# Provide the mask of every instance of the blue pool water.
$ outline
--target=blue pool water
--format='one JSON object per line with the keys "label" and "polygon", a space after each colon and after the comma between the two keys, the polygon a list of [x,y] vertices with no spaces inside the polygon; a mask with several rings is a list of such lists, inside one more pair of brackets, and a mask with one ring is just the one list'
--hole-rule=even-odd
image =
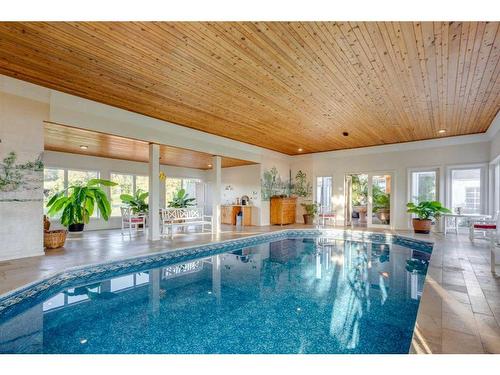
{"label": "blue pool water", "polygon": [[178,263],[152,265],[149,269],[66,286],[58,291],[56,285],[43,296],[14,310],[0,313],[0,353],[408,353],[430,254],[429,250],[413,248],[394,243],[372,243],[314,237],[310,238],[288,238]]}

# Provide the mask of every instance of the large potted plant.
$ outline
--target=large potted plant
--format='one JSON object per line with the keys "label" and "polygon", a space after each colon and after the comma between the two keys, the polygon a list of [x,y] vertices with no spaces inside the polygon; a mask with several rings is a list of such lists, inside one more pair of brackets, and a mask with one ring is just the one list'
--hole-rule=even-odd
{"label": "large potted plant", "polygon": [[126,194],[120,194],[120,198],[123,203],[130,208],[133,214],[138,215],[143,214],[147,214],[148,210],[148,204],[146,200],[150,194],[147,192],[145,192],[138,188],[134,195]]}
{"label": "large potted plant", "polygon": [[412,222],[415,233],[423,233],[428,234],[431,228],[432,220],[438,218],[444,213],[450,213],[451,211],[447,208],[442,205],[440,201],[423,201],[417,204],[411,202],[407,204],[407,212],[414,214],[418,217],[412,219]]}
{"label": "large potted plant", "polygon": [[196,205],[195,200],[196,202],[196,198],[191,198],[190,199],[189,194],[186,193],[185,189],[181,189],[173,196],[173,200],[168,202],[168,207],[173,208],[185,208],[190,206],[194,206]]}
{"label": "large potted plant", "polygon": [[306,213],[307,214],[303,214],[304,222],[307,225],[312,225],[314,222],[314,218],[318,211],[318,204],[316,203],[302,203],[301,206],[305,209]]}
{"label": "large potted plant", "polygon": [[118,184],[108,180],[98,179],[91,179],[85,184],[78,184],[69,186],[68,188],[55,194],[47,203],[48,215],[53,216],[62,211],[60,222],[64,226],[71,232],[83,231],[85,223],[87,224],[94,211],[97,206],[101,215],[104,220],[108,220],[111,213],[111,206],[106,194],[102,189],[103,186],[114,186]]}

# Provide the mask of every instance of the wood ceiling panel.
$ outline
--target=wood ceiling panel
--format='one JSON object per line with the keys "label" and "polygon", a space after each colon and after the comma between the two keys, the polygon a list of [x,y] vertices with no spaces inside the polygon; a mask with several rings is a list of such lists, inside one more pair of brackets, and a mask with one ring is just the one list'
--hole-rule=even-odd
{"label": "wood ceiling panel", "polygon": [[[121,137],[48,122],[44,123],[44,136],[45,150],[125,160],[140,162],[148,162],[149,158],[148,143],[144,141]],[[164,145],[160,145],[160,163],[164,165],[192,168],[207,170],[211,169],[212,159],[212,155],[200,152]],[[254,162],[231,158],[226,157],[222,157],[221,163],[223,168],[255,164]],[[84,150],[79,146],[85,146],[88,148]]]}
{"label": "wood ceiling panel", "polygon": [[[0,22],[0,73],[62,91],[185,126],[294,155],[301,147],[306,153],[411,141],[441,137],[437,130],[446,129],[445,136],[479,133],[486,131],[500,107],[499,22],[130,22]],[[350,132],[348,137],[341,136],[344,131]]]}

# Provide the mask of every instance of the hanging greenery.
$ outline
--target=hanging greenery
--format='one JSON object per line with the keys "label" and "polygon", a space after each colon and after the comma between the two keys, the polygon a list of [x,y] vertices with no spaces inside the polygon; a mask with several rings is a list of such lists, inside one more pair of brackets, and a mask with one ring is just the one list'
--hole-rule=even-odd
{"label": "hanging greenery", "polygon": [[299,197],[310,197],[312,194],[312,187],[311,183],[307,180],[307,175],[303,171],[299,170],[296,175],[295,178],[295,183],[293,186],[293,194],[297,195]]}

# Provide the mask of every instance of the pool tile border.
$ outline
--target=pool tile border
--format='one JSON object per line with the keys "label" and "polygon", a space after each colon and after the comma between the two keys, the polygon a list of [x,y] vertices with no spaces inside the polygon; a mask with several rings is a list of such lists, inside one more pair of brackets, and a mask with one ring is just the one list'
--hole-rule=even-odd
{"label": "pool tile border", "polygon": [[86,283],[102,279],[108,276],[142,271],[151,268],[152,263],[163,266],[230,251],[242,247],[246,247],[280,239],[305,237],[312,238],[320,236],[337,240],[347,240],[384,243],[392,243],[417,249],[422,251],[431,252],[433,247],[433,242],[425,241],[395,234],[365,232],[340,229],[284,229],[280,231],[263,233],[242,238],[226,240],[202,245],[189,246],[173,250],[162,251],[152,254],[136,256],[110,262],[92,264],[69,268],[42,279],[8,292],[0,297],[0,314],[13,313],[26,304],[40,301],[52,292],[53,286],[63,289],[71,284]]}

